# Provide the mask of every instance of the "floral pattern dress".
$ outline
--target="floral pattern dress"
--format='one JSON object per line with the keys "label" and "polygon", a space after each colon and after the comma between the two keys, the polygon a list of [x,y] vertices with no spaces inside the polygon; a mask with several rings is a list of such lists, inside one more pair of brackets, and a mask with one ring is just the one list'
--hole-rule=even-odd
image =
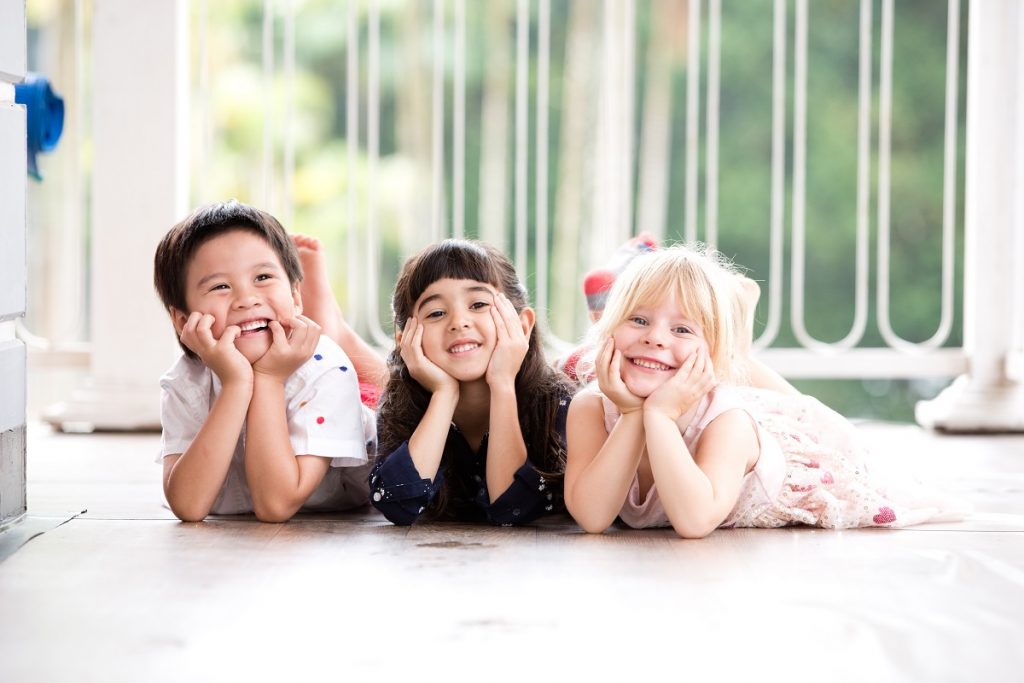
{"label": "floral pattern dress", "polygon": [[[721,526],[769,528],[800,524],[836,529],[859,527],[903,527],[930,521],[947,521],[963,518],[964,506],[913,481],[881,481],[869,472],[870,455],[853,424],[812,397],[753,388],[720,386],[704,397],[689,425],[679,425],[686,445],[693,454],[705,427],[727,410],[740,408],[749,414],[757,430],[761,450],[756,464],[746,475],[736,504]],[[670,525],[654,485],[644,498],[635,477],[619,516],[630,527],[641,528]],[[604,397],[605,425],[609,433],[620,416],[613,402]]]}

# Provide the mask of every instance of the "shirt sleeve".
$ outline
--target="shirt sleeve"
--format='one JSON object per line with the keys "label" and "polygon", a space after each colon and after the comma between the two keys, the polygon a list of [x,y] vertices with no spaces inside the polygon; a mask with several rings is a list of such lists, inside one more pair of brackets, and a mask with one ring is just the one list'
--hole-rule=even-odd
{"label": "shirt sleeve", "polygon": [[372,505],[378,510],[391,522],[398,525],[410,525],[415,522],[431,502],[444,481],[443,474],[440,468],[433,482],[421,477],[414,464],[406,440],[397,449],[379,460],[370,472],[369,481]]}
{"label": "shirt sleeve", "polygon": [[156,462],[162,462],[165,456],[184,453],[198,434],[208,414],[209,392],[209,381],[199,367],[191,367],[188,360],[182,357],[160,380],[161,405],[160,414],[162,427],[160,449]]}
{"label": "shirt sleeve", "polygon": [[[513,474],[513,482],[504,493],[488,505],[485,499],[482,504],[489,520],[498,525],[507,526],[527,524],[548,513],[559,511],[564,505],[560,479],[556,481],[551,481],[543,476],[529,459]],[[565,449],[565,436],[568,407],[571,397],[566,396],[561,399],[556,417],[556,427],[560,440],[560,447]]]}
{"label": "shirt sleeve", "polygon": [[323,337],[313,357],[294,374],[294,390],[289,392],[287,410],[289,436],[295,454],[330,458],[332,467],[348,467],[364,465],[368,462],[367,439],[374,438],[365,431],[364,408],[361,402],[355,370],[344,351]]}

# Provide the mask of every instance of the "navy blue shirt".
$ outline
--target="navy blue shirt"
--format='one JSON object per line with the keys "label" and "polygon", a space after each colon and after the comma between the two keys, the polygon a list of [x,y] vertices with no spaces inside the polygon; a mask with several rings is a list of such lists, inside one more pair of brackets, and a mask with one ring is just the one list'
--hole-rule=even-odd
{"label": "navy blue shirt", "polygon": [[[485,522],[506,526],[530,523],[545,514],[564,510],[560,477],[556,483],[546,479],[529,458],[514,474],[513,483],[491,503],[486,481],[486,461],[488,440],[486,434],[478,451],[474,452],[454,422],[449,430],[441,463],[450,462],[449,472],[447,512],[457,521]],[[411,525],[426,510],[445,481],[445,465],[441,464],[433,481],[421,477],[414,464],[406,441],[393,451],[378,460],[369,477],[371,502],[390,521],[399,525]],[[556,422],[561,448],[565,448],[566,419],[570,397],[560,399]]]}

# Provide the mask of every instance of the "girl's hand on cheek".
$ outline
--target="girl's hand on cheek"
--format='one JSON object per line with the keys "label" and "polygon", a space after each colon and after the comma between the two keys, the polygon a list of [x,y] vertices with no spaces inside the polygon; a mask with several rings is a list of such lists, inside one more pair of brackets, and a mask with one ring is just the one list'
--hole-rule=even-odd
{"label": "girl's hand on cheek", "polygon": [[621,371],[622,353],[614,348],[614,340],[609,338],[596,358],[596,369],[600,391],[608,398],[613,401],[623,415],[640,410],[645,404],[644,399],[632,394],[621,378]]}
{"label": "girl's hand on cheek", "polygon": [[212,328],[216,318],[211,314],[205,314],[198,312],[192,312],[183,327],[180,336],[182,343],[196,354],[205,365],[213,371],[224,385],[236,382],[245,382],[252,383],[253,375],[252,365],[235,346],[235,340],[241,332],[239,326],[228,326],[217,340],[213,337]]}
{"label": "girl's hand on cheek", "polygon": [[649,396],[644,406],[645,410],[658,412],[675,421],[690,409],[717,384],[712,363],[707,351],[701,348],[689,356],[671,379],[666,382]]}
{"label": "girl's hand on cheek", "polygon": [[273,340],[269,349],[253,365],[254,372],[276,379],[283,382],[312,357],[320,337],[321,327],[312,320],[302,315],[282,321],[270,321],[269,327]]}
{"label": "girl's hand on cheek", "polygon": [[490,359],[486,373],[486,381],[490,387],[514,386],[516,376],[529,349],[529,340],[523,324],[513,305],[504,294],[497,294],[490,312],[496,329],[496,343]]}
{"label": "girl's hand on cheek", "polygon": [[410,317],[407,321],[399,345],[400,353],[413,379],[430,392],[434,393],[446,389],[458,393],[458,382],[426,357],[422,347],[423,325],[414,317]]}

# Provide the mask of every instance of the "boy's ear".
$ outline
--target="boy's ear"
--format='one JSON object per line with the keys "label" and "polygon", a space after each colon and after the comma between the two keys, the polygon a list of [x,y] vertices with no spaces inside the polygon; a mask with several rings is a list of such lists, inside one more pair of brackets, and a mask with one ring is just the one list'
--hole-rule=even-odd
{"label": "boy's ear", "polygon": [[527,337],[529,337],[536,322],[536,315],[534,309],[525,306],[519,314],[520,321],[522,322],[524,332]]}
{"label": "boy's ear", "polygon": [[302,314],[302,301],[300,289],[297,285],[296,287],[293,287],[293,301],[295,308],[295,316]]}
{"label": "boy's ear", "polygon": [[168,312],[171,318],[174,327],[178,335],[180,336],[189,316],[190,315],[173,307],[169,307]]}

